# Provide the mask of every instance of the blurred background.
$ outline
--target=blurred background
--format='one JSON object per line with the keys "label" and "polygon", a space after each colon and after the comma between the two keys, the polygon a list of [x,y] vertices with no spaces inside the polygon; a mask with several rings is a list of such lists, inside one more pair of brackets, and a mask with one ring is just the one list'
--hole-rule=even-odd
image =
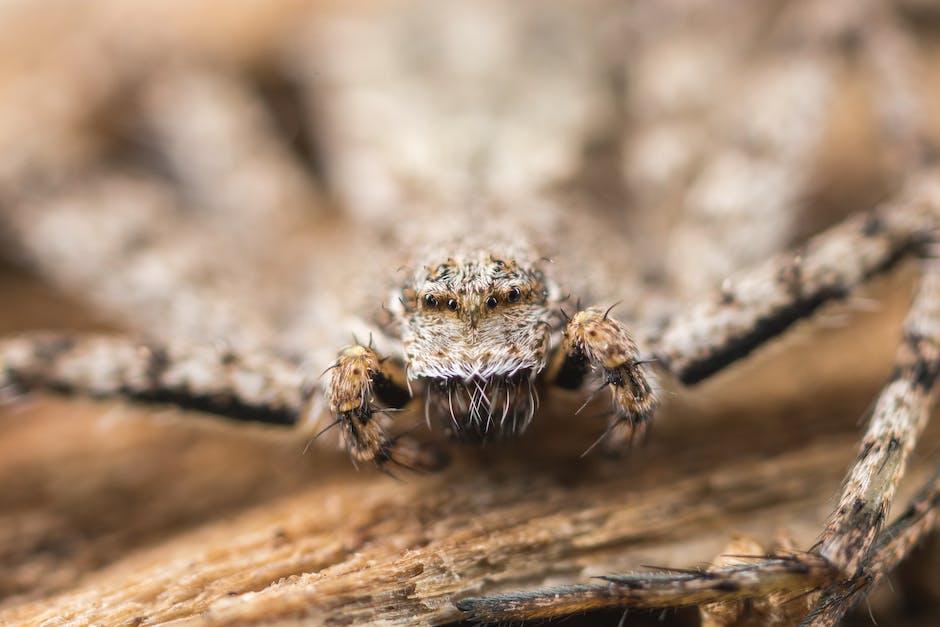
{"label": "blurred background", "polygon": [[[626,301],[619,312],[631,322],[647,322],[715,289],[722,279],[893,195],[914,174],[936,160],[940,137],[940,4],[925,0],[573,2],[330,2],[326,1],[0,1],[0,331],[6,334],[37,328],[130,332],[150,337],[221,342],[238,350],[271,349],[299,363],[325,364],[357,327],[353,315],[377,311],[409,254],[429,242],[469,231],[525,234],[555,260],[558,276],[594,302]],[[619,470],[570,460],[569,426],[547,426],[510,462],[457,459],[457,469],[474,468],[484,492],[494,476],[512,486],[462,508],[435,499],[459,484],[460,472],[389,487],[387,478],[352,472],[343,453],[301,456],[296,435],[191,420],[173,410],[0,392],[0,622],[30,623],[62,616],[81,622],[148,622],[205,615],[222,622],[267,616],[272,607],[223,597],[264,588],[284,576],[341,571],[353,550],[380,562],[423,543],[404,532],[415,508],[452,526],[552,493],[553,514],[588,507],[566,491],[590,484],[601,497],[631,489],[666,490],[688,473],[720,471],[820,447],[836,451],[825,464],[805,466],[805,487],[767,503],[757,499],[720,524],[691,520],[682,534],[645,544],[609,538],[586,553],[572,549],[548,571],[513,559],[467,577],[466,588],[430,594],[414,615],[434,624],[457,620],[450,594],[557,583],[652,562],[679,566],[711,560],[732,532],[743,531],[770,543],[781,526],[807,547],[819,529],[860,436],[859,420],[886,375],[916,272],[907,265],[857,299],[796,334],[796,338],[688,395],[667,383],[668,407],[649,447]],[[935,541],[872,598],[870,611],[882,625],[932,624],[940,615]],[[247,558],[232,548],[225,573],[178,580],[178,560],[211,563],[233,527],[240,538],[271,532],[287,556]],[[349,589],[321,592],[323,599],[277,597],[293,618],[344,616]],[[920,477],[939,448],[929,431],[913,474]],[[667,616],[678,624],[698,624],[694,612]],[[866,606],[849,623],[870,623]],[[377,512],[391,517],[375,532]],[[362,541],[365,527],[381,540]]]}

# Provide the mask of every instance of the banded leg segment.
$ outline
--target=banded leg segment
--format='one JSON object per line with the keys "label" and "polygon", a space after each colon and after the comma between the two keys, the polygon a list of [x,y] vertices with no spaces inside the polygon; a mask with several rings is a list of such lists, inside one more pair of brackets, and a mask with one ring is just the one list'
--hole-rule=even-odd
{"label": "banded leg segment", "polygon": [[936,404],[940,375],[940,260],[925,261],[923,284],[906,322],[892,377],[876,402],[870,423],[854,465],[846,477],[839,503],[829,520],[815,551],[839,568],[845,579],[829,591],[812,624],[824,625],[835,624],[852,604],[848,601],[859,599],[872,582],[870,554],[884,525],[899,482],[905,471],[908,459]]}
{"label": "banded leg segment", "polygon": [[381,467],[389,461],[412,469],[432,470],[440,468],[445,462],[439,453],[428,449],[407,436],[392,436],[389,431],[392,421],[388,413],[390,409],[402,409],[412,398],[401,374],[389,360],[384,360],[370,347],[354,345],[342,350],[330,370],[330,380],[326,390],[326,398],[335,422],[341,429],[343,443],[354,460],[370,461]]}
{"label": "banded leg segment", "polygon": [[820,553],[844,570],[847,575],[854,575],[861,566],[861,562],[884,523],[899,481],[904,473],[907,460],[928,420],[936,399],[940,369],[940,261],[927,261],[920,293],[907,319],[892,378],[883,390],[874,408],[871,420],[854,466],[846,478],[839,504],[829,521],[818,547]]}
{"label": "banded leg segment", "polygon": [[589,372],[593,372],[602,382],[602,388],[609,388],[611,392],[613,411],[609,428],[605,435],[605,447],[612,452],[620,451],[645,433],[656,406],[656,398],[651,384],[652,376],[645,364],[638,359],[637,347],[625,326],[602,310],[590,308],[573,315],[566,326],[562,342],[554,358],[550,372],[550,380],[559,387],[573,389],[580,388]]}
{"label": "banded leg segment", "polygon": [[157,342],[136,340],[125,336],[55,332],[34,332],[0,339],[0,389],[7,388],[17,392],[40,389],[99,397],[121,397],[139,401],[168,404],[211,413],[229,418],[293,427],[304,404],[302,392],[303,374],[297,363],[274,354],[256,351],[244,353],[212,344],[195,344],[191,342]]}
{"label": "banded leg segment", "polygon": [[663,324],[655,324],[643,334],[649,345],[654,347],[658,362],[686,384],[696,383],[712,375],[782,333],[798,320],[808,317],[828,302],[846,297],[852,289],[891,267],[899,260],[934,240],[934,233],[940,226],[940,171],[926,171],[914,177],[897,199],[871,211],[854,216],[811,239],[801,249],[774,258],[754,269],[729,277],[716,297],[685,308]]}
{"label": "banded leg segment", "polygon": [[829,589],[803,624],[808,625],[836,625],[848,611],[866,596],[868,592],[899,564],[923,538],[936,528],[940,515],[940,468],[936,468],[932,477],[921,488],[901,515],[879,535],[860,573],[855,577]]}

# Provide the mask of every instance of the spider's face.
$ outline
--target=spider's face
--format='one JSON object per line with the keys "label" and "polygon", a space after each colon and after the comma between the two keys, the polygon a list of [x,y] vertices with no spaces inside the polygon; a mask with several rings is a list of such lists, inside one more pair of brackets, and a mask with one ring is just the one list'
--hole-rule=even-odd
{"label": "spider's face", "polygon": [[516,258],[483,252],[454,256],[422,267],[403,294],[405,316],[402,333],[409,378],[424,380],[443,416],[459,435],[485,436],[490,428],[514,432],[521,431],[532,415],[536,401],[532,385],[533,378],[545,365],[549,331],[548,286],[543,273],[532,264],[521,263]]}

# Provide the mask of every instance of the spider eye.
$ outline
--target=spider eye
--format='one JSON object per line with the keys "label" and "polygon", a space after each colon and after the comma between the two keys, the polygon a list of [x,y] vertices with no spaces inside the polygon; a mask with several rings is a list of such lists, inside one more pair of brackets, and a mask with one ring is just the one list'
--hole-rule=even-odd
{"label": "spider eye", "polygon": [[437,298],[433,295],[429,293],[424,296],[424,302],[427,307],[433,308],[437,307],[438,303]]}
{"label": "spider eye", "polygon": [[521,291],[516,287],[512,287],[508,293],[508,300],[511,302],[517,302],[521,297]]}
{"label": "spider eye", "polygon": [[448,308],[452,311],[457,311],[458,307],[458,303],[456,299],[450,298],[447,303]]}
{"label": "spider eye", "polygon": [[498,306],[498,300],[496,296],[492,295],[487,298],[485,302],[488,308],[492,309]]}

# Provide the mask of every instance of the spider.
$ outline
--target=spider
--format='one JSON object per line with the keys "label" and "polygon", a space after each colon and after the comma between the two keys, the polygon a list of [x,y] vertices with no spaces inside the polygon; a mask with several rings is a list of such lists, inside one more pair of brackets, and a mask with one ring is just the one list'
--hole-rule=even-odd
{"label": "spider", "polygon": [[[264,53],[247,62],[232,51],[207,53],[182,35],[181,58],[167,60],[145,28],[110,41],[107,18],[70,46],[100,54],[103,38],[127,53],[105,81],[75,83],[66,65],[41,77],[74,93],[62,110],[22,107],[38,133],[2,165],[3,233],[15,253],[44,277],[115,317],[131,334],[32,332],[0,339],[0,389],[13,395],[44,390],[163,404],[296,430],[315,452],[342,445],[354,460],[442,473],[404,476],[404,487],[364,486],[363,502],[420,512],[420,524],[401,523],[408,539],[382,545],[380,526],[325,512],[323,537],[294,521],[275,537],[284,554],[244,581],[237,566],[220,573],[204,597],[179,585],[202,558],[143,576],[193,604],[189,615],[177,603],[151,608],[141,623],[201,614],[209,620],[490,621],[554,618],[596,608],[700,606],[713,623],[836,623],[935,526],[940,480],[933,476],[890,524],[887,514],[934,399],[940,356],[940,268],[931,258],[940,221],[940,176],[931,165],[930,135],[916,93],[917,48],[897,11],[877,3],[716,5],[710,12],[678,3],[640,5],[634,12],[600,1],[588,12],[549,3],[465,3],[456,1],[328,19],[287,11]],[[923,276],[888,384],[884,387],[838,500],[817,543],[800,552],[790,543],[767,552],[749,545],[713,566],[603,576],[602,582],[571,585],[605,547],[629,551],[631,524],[679,525],[712,489],[734,504],[740,484],[701,468],[675,502],[649,488],[638,503],[598,505],[599,486],[627,486],[617,464],[643,458],[641,439],[668,446],[667,434],[646,435],[673,380],[690,386],[731,368],[770,341],[909,259],[920,259]],[[793,209],[808,192],[840,71],[855,62],[874,87],[874,117],[888,147],[878,173],[901,184],[875,208],[835,219]],[[567,489],[559,469],[537,481],[517,464],[507,476],[460,458],[448,472],[440,433],[504,457],[530,446],[552,414],[570,417],[551,429],[591,430],[591,440],[624,457]],[[785,497],[757,464],[751,508]],[[307,534],[327,545],[344,537],[336,558],[292,546]],[[78,622],[128,617],[100,609],[67,611]],[[2,620],[52,618],[35,607],[13,606]],[[140,601],[125,590],[111,592],[113,612],[127,612]],[[719,42],[710,31],[732,21],[738,27]],[[225,541],[249,548],[248,533]],[[452,525],[433,538],[424,529]]]}
{"label": "spider", "polygon": [[[604,386],[611,389],[612,419],[606,434],[609,446],[619,448],[643,431],[656,406],[649,375],[626,328],[606,311],[588,308],[569,317],[561,338],[550,335],[560,327],[551,314],[558,309],[559,289],[519,246],[481,248],[464,242],[466,249],[432,255],[394,297],[388,308],[403,344],[408,381],[421,382],[429,425],[432,406],[443,421],[445,432],[464,440],[490,440],[506,434],[521,435],[535,416],[538,403],[536,384],[546,380],[560,386],[578,389],[589,371],[596,371]],[[353,458],[371,460],[381,465],[390,461],[409,467],[435,467],[435,459],[426,460],[417,446],[405,438],[390,438],[378,415],[388,410],[375,405],[375,398],[399,410],[411,399],[410,386],[371,346],[354,345],[343,350],[334,365],[328,389],[329,409],[336,419],[327,428],[338,425]],[[558,347],[554,359],[546,348],[553,344]]]}

